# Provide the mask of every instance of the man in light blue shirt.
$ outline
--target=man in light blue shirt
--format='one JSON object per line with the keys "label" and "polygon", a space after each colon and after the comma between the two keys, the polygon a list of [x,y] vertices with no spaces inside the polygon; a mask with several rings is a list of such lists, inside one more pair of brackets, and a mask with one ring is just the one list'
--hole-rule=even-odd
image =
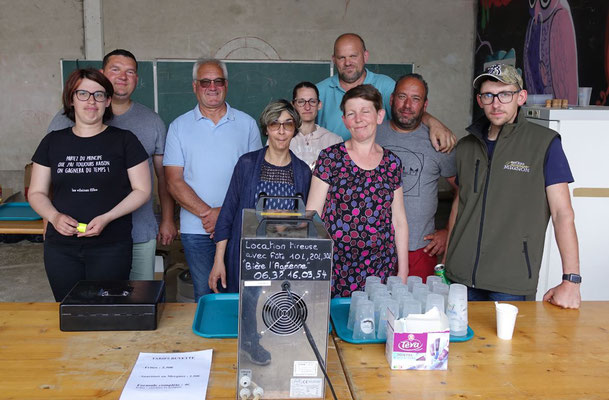
{"label": "man in light blue shirt", "polygon": [[[322,81],[317,84],[320,94],[319,99],[323,105],[318,114],[318,121],[319,125],[339,135],[345,140],[350,139],[350,134],[342,122],[342,113],[340,105],[342,98],[346,91],[361,84],[370,84],[376,87],[382,95],[386,118],[391,115],[390,97],[395,87],[395,81],[386,75],[376,74],[366,69],[365,65],[368,60],[369,54],[361,37],[354,33],[346,33],[339,36],[334,43],[334,52],[332,58],[337,74]],[[423,116],[423,123],[429,127],[432,144],[437,151],[449,152],[456,144],[456,136],[437,119],[425,112]]]}
{"label": "man in light blue shirt", "polygon": [[215,244],[210,236],[214,231],[216,221],[233,173],[234,166],[241,155],[262,148],[259,131],[254,119],[242,112],[232,108],[225,102],[228,86],[228,76],[225,64],[215,59],[200,59],[193,66],[193,90],[198,100],[197,107],[175,119],[170,125],[166,140],[164,163],[169,191],[181,206],[180,219],[180,228],[181,238],[194,286],[195,302],[203,295],[209,293],[208,277],[213,265],[215,250]]}

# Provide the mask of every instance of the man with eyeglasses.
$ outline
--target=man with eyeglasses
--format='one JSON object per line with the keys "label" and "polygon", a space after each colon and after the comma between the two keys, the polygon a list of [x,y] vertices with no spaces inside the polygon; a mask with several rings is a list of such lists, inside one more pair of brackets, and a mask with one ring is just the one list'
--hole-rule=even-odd
{"label": "man with eyeglasses", "polygon": [[304,81],[297,84],[293,90],[292,103],[299,114],[302,123],[300,128],[290,142],[290,149],[295,155],[306,163],[313,169],[320,151],[335,144],[343,141],[341,137],[316,124],[315,119],[323,104],[319,100],[319,92],[316,86],[310,82]]}
{"label": "man with eyeglasses", "polygon": [[[112,83],[114,91],[111,103],[113,118],[106,124],[133,132],[142,144],[149,156],[148,162],[152,178],[152,169],[156,173],[158,185],[158,192],[161,209],[161,222],[159,227],[154,214],[152,197],[141,207],[132,213],[132,236],[133,240],[132,265],[130,280],[154,280],[154,267],[157,242],[164,245],[170,245],[178,233],[174,219],[174,212],[175,202],[167,190],[163,166],[163,160],[166,132],[166,127],[159,115],[145,106],[132,100],[131,96],[137,87],[138,77],[137,71],[138,65],[135,56],[129,51],[122,49],[117,49],[104,56],[101,71]],[[60,111],[55,115],[48,128],[48,132],[67,128],[75,124]]]}
{"label": "man with eyeglasses", "polygon": [[410,276],[419,276],[425,281],[428,275],[434,275],[434,268],[438,262],[437,256],[444,253],[447,240],[447,229],[435,229],[435,216],[438,204],[438,182],[443,176],[457,192],[458,189],[454,182],[456,173],[455,152],[445,153],[437,152],[432,146],[429,136],[429,128],[421,122],[428,104],[428,84],[420,74],[413,73],[400,77],[390,98],[391,112],[391,120],[385,120],[378,128],[376,138],[377,143],[395,153],[402,160],[402,186],[404,190],[404,204],[408,221],[409,237],[408,263]]}
{"label": "man with eyeglasses", "polygon": [[233,108],[225,101],[229,82],[226,65],[218,60],[201,58],[193,65],[192,86],[199,103],[193,109],[175,119],[170,125],[167,136],[164,164],[169,191],[181,206],[180,219],[180,230],[181,238],[193,282],[196,302],[203,295],[210,293],[208,278],[213,265],[216,246],[212,238],[220,209],[225,197],[235,165],[241,155],[262,148],[259,130],[254,119],[245,113]]}
{"label": "man with eyeglasses", "polygon": [[446,265],[446,276],[452,281],[467,285],[469,301],[520,301],[536,293],[547,225],[551,215],[563,267],[563,281],[544,295],[543,300],[564,308],[578,308],[581,300],[579,288],[580,283],[578,245],[568,185],[573,180],[567,159],[562,149],[559,135],[554,131],[529,122],[520,108],[528,97],[521,76],[513,66],[501,64],[491,66],[474,80],[473,85],[478,92],[477,101],[485,115],[466,129],[471,133],[459,141],[456,151],[459,198],[458,207],[453,207],[450,219],[456,219],[448,247]]}
{"label": "man with eyeglasses", "polygon": [[[390,115],[390,109],[389,100],[395,86],[395,80],[383,74],[376,74],[364,67],[369,57],[363,38],[355,33],[346,33],[339,36],[334,43],[334,50],[332,59],[338,74],[325,79],[317,84],[319,91],[319,98],[323,103],[323,107],[319,110],[318,121],[319,125],[339,135],[345,140],[349,139],[351,135],[345,126],[342,120],[343,113],[340,109],[340,104],[344,94],[351,88],[364,84],[371,84],[382,94],[386,120]],[[438,151],[449,152],[453,149],[456,143],[456,136],[437,119],[426,112],[423,115],[423,121],[430,129],[430,136],[433,147]]]}

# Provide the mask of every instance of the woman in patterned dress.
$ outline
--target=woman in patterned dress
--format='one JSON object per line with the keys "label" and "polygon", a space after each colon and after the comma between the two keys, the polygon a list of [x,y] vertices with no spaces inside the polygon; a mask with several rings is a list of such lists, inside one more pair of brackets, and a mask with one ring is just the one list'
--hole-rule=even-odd
{"label": "woman in patterned dress", "polygon": [[343,113],[343,121],[351,134],[351,139],[327,148],[320,153],[313,175],[307,208],[319,212],[334,242],[334,269],[332,289],[332,297],[348,297],[352,291],[362,289],[368,275],[380,276],[383,282],[391,275],[397,275],[405,282],[408,272],[408,229],[403,200],[401,172],[402,168],[400,159],[394,154],[375,143],[377,125],[383,121],[385,113],[380,93],[371,85],[360,85],[346,92],[340,106]]}

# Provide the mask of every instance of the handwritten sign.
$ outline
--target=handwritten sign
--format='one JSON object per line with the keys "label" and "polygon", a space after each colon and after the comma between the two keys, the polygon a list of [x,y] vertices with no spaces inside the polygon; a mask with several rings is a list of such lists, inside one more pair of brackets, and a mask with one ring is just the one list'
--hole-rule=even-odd
{"label": "handwritten sign", "polygon": [[314,280],[327,281],[331,279],[332,246],[331,240],[307,240],[263,239],[250,238],[241,240],[241,280]]}

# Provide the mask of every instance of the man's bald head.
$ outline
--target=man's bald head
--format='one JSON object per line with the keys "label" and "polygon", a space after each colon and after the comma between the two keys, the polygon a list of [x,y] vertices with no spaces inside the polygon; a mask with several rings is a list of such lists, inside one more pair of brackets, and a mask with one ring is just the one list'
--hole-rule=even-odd
{"label": "man's bald head", "polygon": [[337,45],[338,47],[340,41],[344,43],[348,41],[358,41],[361,45],[361,50],[362,52],[366,51],[365,43],[361,36],[357,34],[353,33],[344,33],[339,36],[335,41],[334,46],[334,55],[336,55],[337,51]]}

